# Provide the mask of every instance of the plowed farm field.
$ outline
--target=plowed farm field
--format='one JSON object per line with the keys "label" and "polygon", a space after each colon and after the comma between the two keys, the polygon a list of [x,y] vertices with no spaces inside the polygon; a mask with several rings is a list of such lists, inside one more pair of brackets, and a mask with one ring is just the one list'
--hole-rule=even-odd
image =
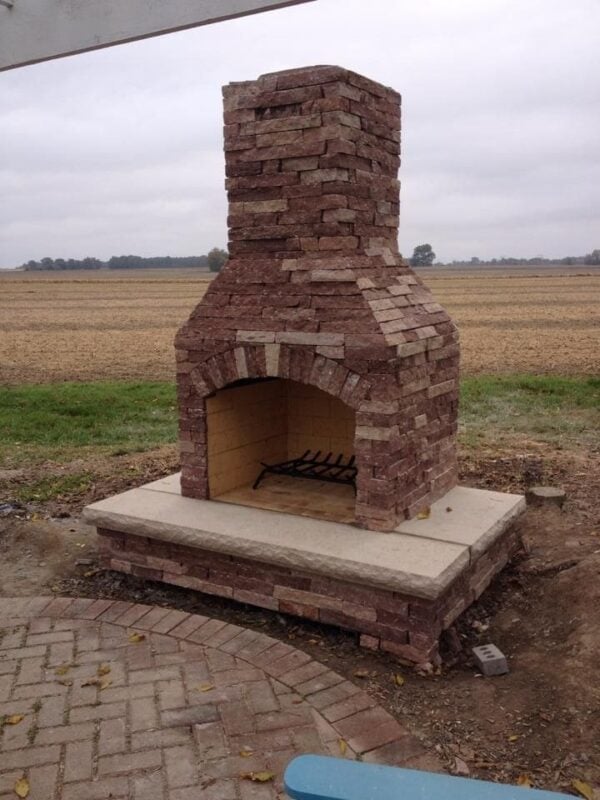
{"label": "plowed farm field", "polygon": [[[14,384],[106,379],[170,380],[174,372],[173,336],[207,288],[210,278],[193,271],[117,271],[46,273],[0,273],[0,384]],[[570,271],[566,269],[514,270],[457,270],[429,268],[420,273],[456,321],[461,333],[463,374],[516,374],[597,375],[600,371],[600,270],[591,268]]]}

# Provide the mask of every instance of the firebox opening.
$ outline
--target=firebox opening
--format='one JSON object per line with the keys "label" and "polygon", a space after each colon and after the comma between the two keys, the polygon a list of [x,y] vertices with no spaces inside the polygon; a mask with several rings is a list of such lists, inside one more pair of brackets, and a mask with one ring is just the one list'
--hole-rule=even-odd
{"label": "firebox opening", "polygon": [[354,522],[355,497],[353,486],[283,475],[265,475],[257,489],[252,486],[263,469],[262,463],[274,464],[298,457],[308,450],[326,455],[330,452],[334,459],[341,454],[345,463],[354,455],[355,412],[340,400],[315,387],[279,378],[236,383],[217,392],[206,400],[209,492],[211,499],[337,521]]}

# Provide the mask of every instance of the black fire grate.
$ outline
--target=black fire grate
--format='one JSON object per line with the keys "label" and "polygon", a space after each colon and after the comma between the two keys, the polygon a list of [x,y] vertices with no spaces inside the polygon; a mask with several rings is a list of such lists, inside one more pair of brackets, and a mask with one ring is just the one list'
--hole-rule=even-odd
{"label": "black fire grate", "polygon": [[321,450],[312,455],[311,450],[307,450],[301,456],[294,459],[274,464],[267,464],[261,462],[263,469],[253,485],[253,489],[257,489],[265,475],[270,474],[320,480],[335,483],[351,485],[356,493],[356,477],[357,469],[354,454],[345,464],[343,454],[339,454],[334,460],[330,451],[326,456],[321,457]]}

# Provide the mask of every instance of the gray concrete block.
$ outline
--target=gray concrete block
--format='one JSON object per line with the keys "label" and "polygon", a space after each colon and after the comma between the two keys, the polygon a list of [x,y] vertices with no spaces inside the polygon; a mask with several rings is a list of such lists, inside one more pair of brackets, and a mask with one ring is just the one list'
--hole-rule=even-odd
{"label": "gray concrete block", "polygon": [[503,653],[493,644],[487,644],[472,648],[473,655],[477,666],[484,675],[489,676],[501,675],[509,672],[507,660]]}

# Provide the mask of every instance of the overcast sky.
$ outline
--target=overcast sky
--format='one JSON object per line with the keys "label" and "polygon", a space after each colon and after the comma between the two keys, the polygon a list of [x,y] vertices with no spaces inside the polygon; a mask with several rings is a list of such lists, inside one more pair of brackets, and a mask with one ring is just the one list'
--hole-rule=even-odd
{"label": "overcast sky", "polygon": [[29,259],[121,255],[193,255],[226,244],[226,202],[223,181],[221,84],[255,78],[261,73],[310,64],[339,64],[396,88],[403,95],[400,247],[405,256],[422,242],[430,242],[440,259],[582,254],[600,246],[600,0],[318,0],[307,4],[7,72],[0,73],[0,267],[13,267]]}

